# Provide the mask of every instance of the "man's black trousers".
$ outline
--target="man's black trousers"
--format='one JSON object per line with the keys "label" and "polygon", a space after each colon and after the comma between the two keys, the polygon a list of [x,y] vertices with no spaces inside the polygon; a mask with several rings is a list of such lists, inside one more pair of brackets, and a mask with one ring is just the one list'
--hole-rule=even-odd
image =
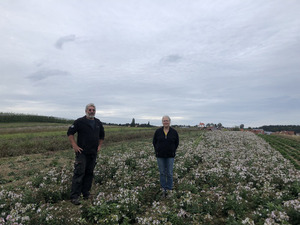
{"label": "man's black trousers", "polygon": [[72,180],[71,196],[70,197],[71,199],[75,199],[79,198],[81,194],[82,194],[84,198],[88,198],[90,194],[90,190],[92,186],[92,183],[94,175],[94,169],[96,164],[97,154],[90,154],[86,155],[82,153],[76,153],[76,156],[74,166],[74,172]]}

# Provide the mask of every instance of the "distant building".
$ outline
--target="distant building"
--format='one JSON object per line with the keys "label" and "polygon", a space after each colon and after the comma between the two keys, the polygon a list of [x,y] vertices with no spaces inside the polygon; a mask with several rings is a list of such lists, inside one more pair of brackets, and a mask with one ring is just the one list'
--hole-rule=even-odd
{"label": "distant building", "polygon": [[265,134],[264,130],[262,129],[253,129],[251,130],[248,131],[255,133],[256,134]]}
{"label": "distant building", "polygon": [[205,124],[201,122],[200,122],[198,126],[200,128],[204,128],[205,126]]}

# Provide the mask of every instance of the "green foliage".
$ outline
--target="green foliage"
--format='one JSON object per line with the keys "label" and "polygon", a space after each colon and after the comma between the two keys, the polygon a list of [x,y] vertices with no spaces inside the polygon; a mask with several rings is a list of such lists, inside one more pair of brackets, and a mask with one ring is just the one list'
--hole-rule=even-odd
{"label": "green foliage", "polygon": [[272,147],[278,151],[296,167],[299,171],[300,167],[300,141],[296,139],[290,139],[289,136],[285,136],[281,135],[282,136],[276,135],[263,135],[259,134],[259,136],[269,143]]}
{"label": "green foliage", "polygon": [[101,205],[93,206],[89,206],[83,207],[82,213],[82,217],[86,220],[93,224],[109,224],[107,225],[124,224],[122,225],[130,224],[130,219],[124,214],[122,206],[119,205],[115,203],[108,204],[106,203]]}
{"label": "green foliage", "polygon": [[240,131],[240,128],[237,126],[236,126],[230,130],[234,131]]}
{"label": "green foliage", "polygon": [[63,150],[70,148],[69,142],[66,136],[66,131],[62,132],[58,132],[49,131],[51,132],[27,133],[20,133],[4,135],[0,135],[0,157],[15,156],[27,154],[42,153],[42,152]]}
{"label": "green foliage", "polygon": [[130,125],[131,127],[135,127],[136,123],[135,125],[135,119],[133,117],[131,124]]}
{"label": "green foliage", "polygon": [[[55,124],[51,126],[48,124],[44,127],[42,123],[38,123],[35,127],[30,128],[30,130],[25,129],[20,131],[18,128],[9,129],[6,134],[4,129],[0,135],[0,157],[17,156],[26,154],[43,153],[51,151],[53,152],[72,148],[71,147],[69,141],[66,134],[68,127],[66,126],[62,127]],[[131,141],[145,138],[151,138],[154,132],[154,128],[144,128],[112,127],[105,127],[106,135],[104,145],[121,142],[127,141]]]}
{"label": "green foliage", "polygon": [[299,225],[300,218],[300,214],[299,211],[296,210],[292,208],[288,208],[290,209],[287,209],[287,214],[289,217],[289,223],[293,225]]}
{"label": "green foliage", "polygon": [[0,123],[4,123],[23,122],[42,122],[61,123],[71,123],[74,121],[72,120],[48,116],[32,115],[24,114],[6,113],[1,113],[0,111]]}
{"label": "green foliage", "polygon": [[239,201],[237,196],[234,194],[230,194],[226,196],[226,200],[224,205],[224,209],[223,210],[225,214],[230,215],[231,210],[233,213],[234,211],[235,216],[240,217],[238,218],[243,218],[246,211],[246,206],[248,205],[244,203],[246,202],[240,201]]}

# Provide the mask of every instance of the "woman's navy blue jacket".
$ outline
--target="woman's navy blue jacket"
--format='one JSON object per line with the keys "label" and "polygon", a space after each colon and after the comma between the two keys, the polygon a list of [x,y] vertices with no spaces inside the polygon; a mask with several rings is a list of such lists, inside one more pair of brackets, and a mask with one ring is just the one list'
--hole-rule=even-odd
{"label": "woman's navy blue jacket", "polygon": [[99,119],[95,118],[94,119],[95,123],[93,128],[90,123],[90,120],[85,117],[87,116],[84,116],[74,121],[73,125],[70,126],[68,130],[67,135],[73,135],[78,132],[77,141],[77,145],[83,149],[83,153],[86,154],[97,154],[97,151],[100,139],[104,140],[105,132],[104,133],[104,128],[101,121]]}
{"label": "woman's navy blue jacket", "polygon": [[155,151],[156,157],[167,158],[173,158],[175,157],[177,148],[179,144],[179,138],[178,134],[176,130],[170,127],[167,136],[165,134],[163,130],[163,127],[160,128],[155,131],[155,133],[153,139],[153,144]]}

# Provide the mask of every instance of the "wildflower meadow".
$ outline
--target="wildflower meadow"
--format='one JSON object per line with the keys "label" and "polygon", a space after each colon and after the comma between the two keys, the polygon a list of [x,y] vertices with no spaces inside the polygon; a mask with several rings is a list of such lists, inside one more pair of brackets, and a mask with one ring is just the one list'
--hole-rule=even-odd
{"label": "wildflower meadow", "polygon": [[[163,198],[160,192],[158,169],[151,138],[134,139],[105,145],[99,154],[96,167],[91,200],[82,200],[80,206],[75,206],[70,203],[69,197],[73,167],[73,154],[72,150],[66,150],[63,156],[67,159],[64,163],[60,163],[61,158],[52,161],[26,178],[22,178],[18,185],[2,184],[0,191],[0,224],[98,224],[219,224],[246,224],[250,225],[259,224],[263,225],[276,224],[299,224],[300,218],[300,173],[291,162],[283,157],[280,152],[274,149],[260,137],[250,132],[228,131],[214,131],[206,132],[198,130],[180,132],[180,143],[174,163],[174,188],[167,197]],[[18,163],[27,163],[30,159],[18,156]]]}

